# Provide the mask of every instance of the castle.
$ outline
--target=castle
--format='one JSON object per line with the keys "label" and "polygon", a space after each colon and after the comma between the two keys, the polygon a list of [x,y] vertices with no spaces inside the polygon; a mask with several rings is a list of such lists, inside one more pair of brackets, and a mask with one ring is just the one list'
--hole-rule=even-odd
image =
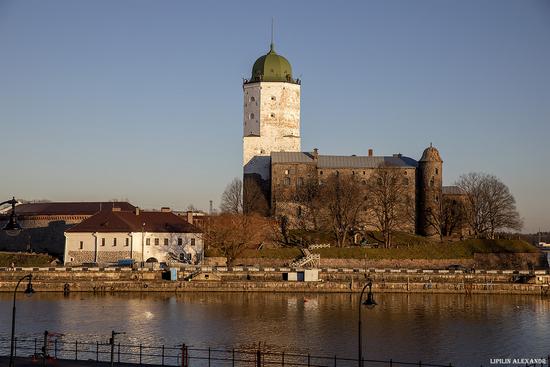
{"label": "castle", "polygon": [[321,182],[322,178],[333,174],[345,176],[354,176],[363,182],[382,166],[388,166],[401,171],[403,178],[402,183],[412,200],[414,217],[408,227],[418,234],[430,236],[434,234],[428,222],[427,213],[439,207],[444,195],[457,195],[456,187],[446,187],[442,186],[443,162],[437,149],[431,145],[425,149],[419,160],[397,154],[390,156],[375,156],[370,148],[367,156],[351,156],[321,155],[316,148],[311,152],[302,152],[301,147],[300,124],[300,95],[301,81],[293,77],[291,65],[287,59],[276,53],[272,42],[269,52],[255,61],[250,79],[245,79],[243,83],[244,110],[243,125],[243,200],[245,211],[256,212],[270,216],[293,218],[300,216],[301,208],[292,200],[293,194],[306,180],[313,179]]}

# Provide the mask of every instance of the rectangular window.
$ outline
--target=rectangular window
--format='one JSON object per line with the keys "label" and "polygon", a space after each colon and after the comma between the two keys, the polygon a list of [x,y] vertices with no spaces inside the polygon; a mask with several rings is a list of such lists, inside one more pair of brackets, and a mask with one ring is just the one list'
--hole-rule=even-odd
{"label": "rectangular window", "polygon": [[182,246],[183,244],[183,239],[182,238],[178,238],[178,246]]}
{"label": "rectangular window", "polygon": [[191,246],[195,246],[195,238],[192,238],[191,241]]}
{"label": "rectangular window", "polygon": [[158,246],[160,242],[159,239],[160,238],[156,238],[154,239],[154,243],[157,247]]}
{"label": "rectangular window", "polygon": [[82,251],[83,247],[83,241],[80,241],[79,247]]}
{"label": "rectangular window", "polygon": [[130,239],[128,238],[126,238],[125,241],[125,246],[129,246]]}
{"label": "rectangular window", "polygon": [[304,183],[304,179],[301,177],[299,177],[297,181],[297,185],[300,186],[302,186]]}
{"label": "rectangular window", "polygon": [[167,246],[168,246],[169,242],[169,241],[166,237],[164,240],[164,245]]}
{"label": "rectangular window", "polygon": [[146,245],[149,246],[150,246],[150,238],[147,238],[146,241]]}
{"label": "rectangular window", "polygon": [[101,241],[101,246],[105,246],[105,238],[102,238]]}
{"label": "rectangular window", "polygon": [[291,181],[289,177],[285,177],[284,180],[284,185],[289,186],[291,183]]}
{"label": "rectangular window", "polygon": [[116,246],[117,244],[117,238],[113,238],[113,246]]}

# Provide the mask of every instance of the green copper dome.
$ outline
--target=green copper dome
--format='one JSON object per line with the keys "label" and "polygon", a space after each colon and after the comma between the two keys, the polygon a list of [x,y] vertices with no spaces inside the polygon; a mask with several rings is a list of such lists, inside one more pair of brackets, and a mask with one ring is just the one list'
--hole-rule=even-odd
{"label": "green copper dome", "polygon": [[279,55],[275,52],[273,44],[271,44],[270,51],[265,55],[257,59],[253,66],[250,82],[295,82],[292,78],[292,69],[290,64],[287,59]]}

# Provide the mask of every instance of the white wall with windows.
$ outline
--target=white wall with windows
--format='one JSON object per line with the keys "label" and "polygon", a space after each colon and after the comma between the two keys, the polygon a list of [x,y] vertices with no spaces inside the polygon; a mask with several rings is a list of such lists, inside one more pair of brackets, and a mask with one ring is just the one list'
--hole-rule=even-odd
{"label": "white wall with windows", "polygon": [[132,259],[137,262],[146,261],[154,258],[159,262],[166,262],[184,260],[199,264],[204,256],[204,248],[201,233],[129,232],[65,232],[64,265],[80,265],[84,263],[115,263],[119,260],[126,259]]}

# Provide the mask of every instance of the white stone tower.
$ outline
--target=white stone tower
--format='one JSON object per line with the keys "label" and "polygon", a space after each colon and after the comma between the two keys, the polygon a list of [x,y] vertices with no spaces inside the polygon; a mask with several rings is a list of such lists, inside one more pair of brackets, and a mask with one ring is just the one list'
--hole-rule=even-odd
{"label": "white stone tower", "polygon": [[268,215],[270,199],[270,153],[278,151],[301,151],[300,124],[300,80],[293,79],[291,66],[287,59],[277,54],[272,43],[269,52],[254,62],[251,78],[243,82],[244,106],[243,131],[243,174],[245,210],[258,212]]}

